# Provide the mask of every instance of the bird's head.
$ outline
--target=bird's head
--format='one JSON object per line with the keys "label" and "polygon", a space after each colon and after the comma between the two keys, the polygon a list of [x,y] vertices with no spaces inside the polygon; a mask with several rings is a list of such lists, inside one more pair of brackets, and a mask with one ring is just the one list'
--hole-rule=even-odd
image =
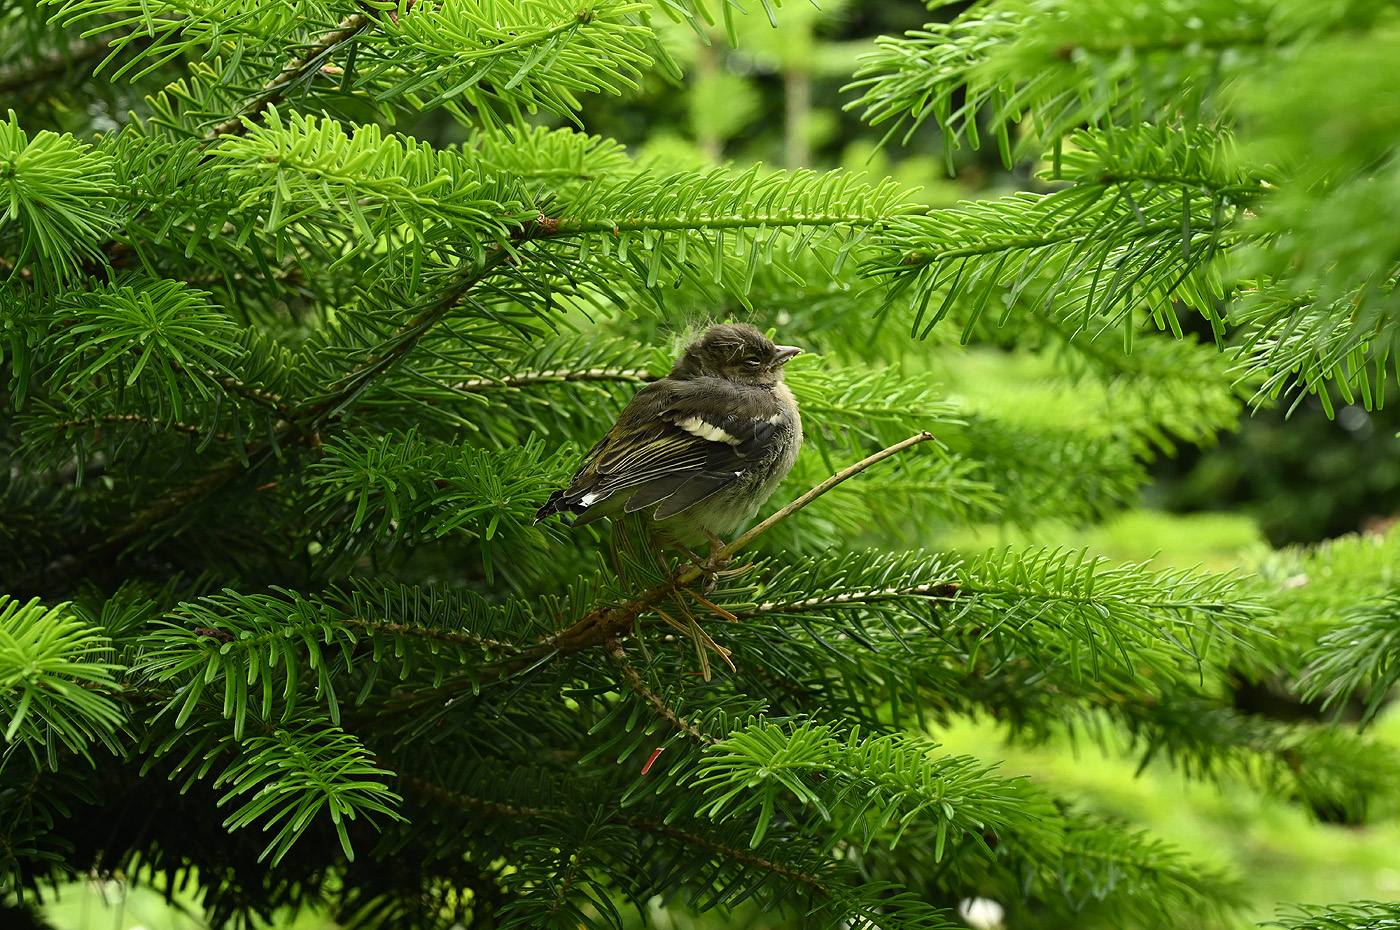
{"label": "bird's head", "polygon": [[798,347],[776,345],[750,324],[716,324],[696,341],[690,344],[671,372],[671,377],[685,379],[707,376],[754,384],[775,384],[783,379],[783,365],[802,350]]}

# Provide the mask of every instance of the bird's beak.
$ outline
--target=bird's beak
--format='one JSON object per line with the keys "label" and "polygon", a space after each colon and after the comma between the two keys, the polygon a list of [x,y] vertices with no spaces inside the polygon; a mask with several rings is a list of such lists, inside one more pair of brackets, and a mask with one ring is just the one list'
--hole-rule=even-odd
{"label": "bird's beak", "polygon": [[776,351],[775,356],[775,366],[782,365],[803,351],[800,347],[779,345],[775,347]]}

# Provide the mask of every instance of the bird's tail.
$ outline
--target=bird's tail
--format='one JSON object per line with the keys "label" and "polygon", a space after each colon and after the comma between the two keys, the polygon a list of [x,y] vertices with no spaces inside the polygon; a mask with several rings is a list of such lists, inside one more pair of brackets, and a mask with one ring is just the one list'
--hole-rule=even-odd
{"label": "bird's tail", "polygon": [[556,513],[570,509],[567,503],[563,501],[568,489],[561,489],[553,492],[543,506],[538,509],[534,520],[535,524]]}

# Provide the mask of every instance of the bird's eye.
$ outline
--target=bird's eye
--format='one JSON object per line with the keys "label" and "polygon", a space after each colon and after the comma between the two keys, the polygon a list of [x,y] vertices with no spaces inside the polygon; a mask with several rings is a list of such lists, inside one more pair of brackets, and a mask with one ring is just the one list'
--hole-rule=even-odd
{"label": "bird's eye", "polygon": [[751,356],[744,359],[742,363],[745,368],[752,370],[756,370],[762,366],[762,360],[755,356]]}

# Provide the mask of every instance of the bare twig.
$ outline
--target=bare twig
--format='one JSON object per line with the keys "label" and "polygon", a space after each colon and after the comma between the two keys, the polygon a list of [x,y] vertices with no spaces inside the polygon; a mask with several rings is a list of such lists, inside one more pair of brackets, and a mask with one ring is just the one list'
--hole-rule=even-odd
{"label": "bare twig", "polygon": [[[934,439],[933,435],[926,430],[886,448],[848,467],[829,478],[746,532],[726,546],[716,556],[720,559],[731,557],[761,535],[836,486],[881,461],[917,444]],[[685,584],[695,580],[702,574],[702,570],[695,566],[677,578],[678,583]]]}

